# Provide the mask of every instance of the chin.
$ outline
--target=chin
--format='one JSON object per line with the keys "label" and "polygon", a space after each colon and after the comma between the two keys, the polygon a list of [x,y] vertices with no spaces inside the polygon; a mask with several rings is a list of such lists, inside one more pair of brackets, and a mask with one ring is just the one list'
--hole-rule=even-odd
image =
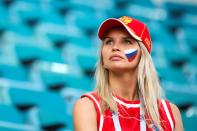
{"label": "chin", "polygon": [[130,67],[126,66],[122,66],[118,65],[120,66],[113,66],[115,65],[111,66],[108,68],[107,69],[113,72],[121,73],[126,72],[128,72],[130,70],[137,69],[135,67],[131,67],[130,65]]}

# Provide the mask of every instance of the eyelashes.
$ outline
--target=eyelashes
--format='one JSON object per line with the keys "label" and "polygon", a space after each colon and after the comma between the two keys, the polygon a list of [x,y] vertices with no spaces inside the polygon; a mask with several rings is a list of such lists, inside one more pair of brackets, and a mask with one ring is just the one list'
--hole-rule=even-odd
{"label": "eyelashes", "polygon": [[[126,44],[132,45],[133,43],[133,41],[129,39],[125,39],[123,40],[119,43]],[[104,40],[103,43],[107,45],[110,45],[114,43],[114,40],[112,39],[107,39],[109,40]]]}
{"label": "eyelashes", "polygon": [[129,44],[133,44],[131,40],[124,40],[124,43]]}
{"label": "eyelashes", "polygon": [[103,42],[108,45],[111,44],[112,44],[113,40],[111,39],[107,40],[106,39],[106,42]]}

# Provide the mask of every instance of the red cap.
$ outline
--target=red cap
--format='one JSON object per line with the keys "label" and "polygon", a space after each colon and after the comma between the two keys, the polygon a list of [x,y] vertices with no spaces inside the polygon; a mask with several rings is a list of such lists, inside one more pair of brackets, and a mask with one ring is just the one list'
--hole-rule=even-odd
{"label": "red cap", "polygon": [[150,54],[152,46],[150,35],[150,34],[147,27],[144,23],[140,21],[135,19],[128,16],[123,16],[118,19],[114,18],[110,18],[104,21],[100,26],[98,32],[98,36],[101,40],[102,39],[106,31],[113,27],[121,26],[125,27],[128,32],[129,32],[131,36],[137,40],[142,42],[145,46]]}

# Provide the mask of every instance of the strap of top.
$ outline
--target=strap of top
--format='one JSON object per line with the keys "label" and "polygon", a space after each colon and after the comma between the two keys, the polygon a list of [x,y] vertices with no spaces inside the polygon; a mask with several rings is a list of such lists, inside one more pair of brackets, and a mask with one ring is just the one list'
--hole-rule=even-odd
{"label": "strap of top", "polygon": [[102,131],[103,121],[104,123],[104,118],[101,112],[100,104],[100,100],[98,96],[97,97],[96,93],[92,92],[85,94],[81,96],[81,98],[86,97],[90,99],[93,103],[96,110],[97,116],[97,128],[100,130],[98,131]]}

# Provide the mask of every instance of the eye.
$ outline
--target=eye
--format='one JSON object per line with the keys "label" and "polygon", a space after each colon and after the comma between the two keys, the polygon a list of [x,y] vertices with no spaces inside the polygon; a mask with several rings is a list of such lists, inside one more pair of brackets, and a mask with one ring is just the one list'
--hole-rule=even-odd
{"label": "eye", "polygon": [[124,40],[124,43],[127,44],[132,44],[132,41],[130,40],[126,40],[128,39]]}
{"label": "eye", "polygon": [[108,45],[112,44],[113,40],[111,39],[107,39],[109,40],[104,41],[104,44]]}

